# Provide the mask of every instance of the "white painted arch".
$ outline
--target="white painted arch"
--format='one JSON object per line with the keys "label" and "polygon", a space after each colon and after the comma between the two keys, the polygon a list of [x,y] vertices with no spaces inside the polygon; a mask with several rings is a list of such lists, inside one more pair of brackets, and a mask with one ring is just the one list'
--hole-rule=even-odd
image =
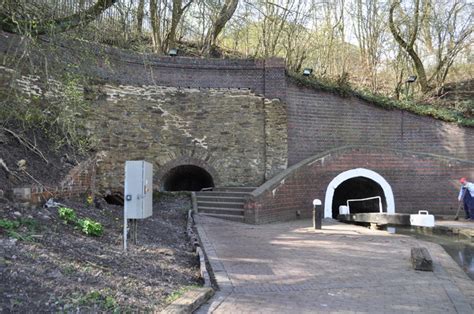
{"label": "white painted arch", "polygon": [[392,189],[388,182],[379,174],[371,170],[363,168],[356,168],[343,172],[338,175],[330,182],[328,186],[325,194],[324,211],[324,218],[332,218],[332,207],[334,192],[337,187],[346,180],[357,177],[364,177],[372,180],[379,184],[383,190],[387,205],[387,214],[395,214],[395,204]]}

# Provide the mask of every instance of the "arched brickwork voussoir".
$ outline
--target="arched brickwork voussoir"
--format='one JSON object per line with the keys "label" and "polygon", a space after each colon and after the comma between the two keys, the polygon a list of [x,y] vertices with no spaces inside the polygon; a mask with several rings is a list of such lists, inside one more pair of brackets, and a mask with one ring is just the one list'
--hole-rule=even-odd
{"label": "arched brickwork voussoir", "polygon": [[203,160],[196,158],[192,157],[182,156],[167,163],[161,167],[157,169],[157,170],[154,176],[154,182],[159,186],[160,192],[163,188],[163,179],[171,169],[175,168],[179,166],[184,166],[189,165],[198,167],[203,169],[209,173],[212,177],[215,186],[218,186],[220,183],[220,181],[218,173],[213,166],[209,164]]}
{"label": "arched brickwork voussoir", "polygon": [[430,154],[367,146],[363,147],[346,146],[328,151],[304,160],[294,165],[256,189],[245,205],[245,218],[248,223],[263,223],[288,220],[312,216],[312,200],[319,197],[324,203],[327,189],[331,182],[340,174],[357,168],[362,168],[379,175],[391,187],[397,213],[415,213],[419,210],[427,210],[434,214],[453,214],[457,205],[458,178],[462,176],[474,178],[474,161],[452,158]]}

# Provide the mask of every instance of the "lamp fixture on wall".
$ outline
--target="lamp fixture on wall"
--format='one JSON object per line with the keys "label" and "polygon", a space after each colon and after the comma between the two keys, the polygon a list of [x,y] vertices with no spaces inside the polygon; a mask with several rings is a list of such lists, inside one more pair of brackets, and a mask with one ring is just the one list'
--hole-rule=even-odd
{"label": "lamp fixture on wall", "polygon": [[406,83],[414,83],[416,81],[417,77],[416,75],[412,75],[408,77],[406,81]]}
{"label": "lamp fixture on wall", "polygon": [[413,88],[412,83],[414,83],[416,81],[417,77],[416,75],[410,75],[405,82],[405,99],[407,100],[409,99],[410,87],[411,86],[412,86],[411,91],[411,98],[413,98]]}
{"label": "lamp fixture on wall", "polygon": [[178,52],[178,49],[174,48],[170,48],[168,54],[173,57],[173,56],[177,56]]}
{"label": "lamp fixture on wall", "polygon": [[306,76],[310,76],[312,74],[313,70],[312,68],[305,68],[303,71],[303,75]]}

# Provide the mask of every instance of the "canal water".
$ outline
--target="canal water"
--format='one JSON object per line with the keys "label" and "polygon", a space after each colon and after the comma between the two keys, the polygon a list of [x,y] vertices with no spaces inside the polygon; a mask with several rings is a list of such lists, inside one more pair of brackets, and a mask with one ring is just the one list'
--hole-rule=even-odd
{"label": "canal water", "polygon": [[392,233],[401,234],[415,237],[419,239],[436,243],[442,246],[445,250],[458,264],[467,274],[470,278],[474,280],[474,244],[472,244],[470,239],[464,238],[455,234],[447,233],[441,230],[437,231],[436,229],[419,227],[400,227],[387,227],[387,232]]}

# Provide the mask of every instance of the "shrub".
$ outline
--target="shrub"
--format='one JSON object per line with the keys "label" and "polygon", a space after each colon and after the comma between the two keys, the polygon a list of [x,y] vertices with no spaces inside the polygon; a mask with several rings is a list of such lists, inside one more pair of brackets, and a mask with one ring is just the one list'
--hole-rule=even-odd
{"label": "shrub", "polygon": [[73,209],[66,207],[61,207],[58,209],[59,217],[67,223],[71,223],[74,224],[80,228],[82,232],[87,235],[96,236],[101,236],[103,233],[103,227],[100,223],[93,220],[89,218],[82,219],[78,219]]}
{"label": "shrub", "polygon": [[86,219],[80,219],[77,224],[80,226],[82,232],[86,234],[87,235],[97,236],[101,236],[103,233],[103,226],[98,222],[96,222],[88,218],[84,218]]}
{"label": "shrub", "polygon": [[60,218],[66,222],[64,223],[75,223],[77,222],[77,218],[76,214],[73,209],[66,207],[62,207],[58,208],[58,213]]}

